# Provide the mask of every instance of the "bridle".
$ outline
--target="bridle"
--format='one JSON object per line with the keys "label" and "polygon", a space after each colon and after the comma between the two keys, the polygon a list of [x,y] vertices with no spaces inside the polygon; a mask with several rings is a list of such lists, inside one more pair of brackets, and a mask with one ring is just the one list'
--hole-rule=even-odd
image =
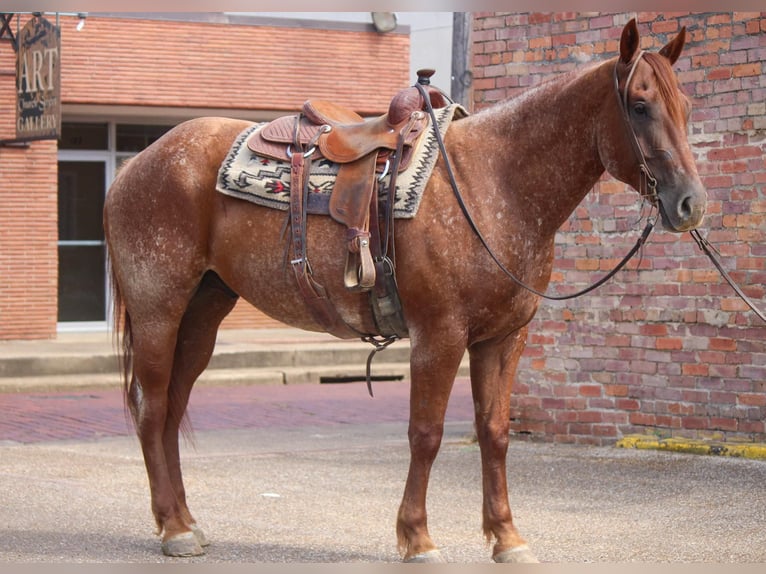
{"label": "bridle", "polygon": [[[635,244],[625,257],[606,275],[590,286],[573,294],[565,295],[551,295],[539,291],[523,282],[503,264],[484,238],[470,214],[460,193],[443,140],[437,126],[436,118],[424,85],[419,82],[415,85],[423,97],[427,112],[429,113],[441,155],[444,161],[450,183],[459,206],[472,230],[495,263],[505,274],[519,286],[536,295],[549,300],[569,300],[586,294],[602,285],[622,269],[646,242],[656,223],[656,216],[648,218],[646,226]],[[639,194],[659,209],[660,200],[657,190],[658,181],[649,167],[635,131],[630,121],[628,103],[629,88],[638,63],[645,53],[641,50],[633,61],[626,79],[624,93],[620,95],[618,69],[619,59],[614,65],[614,89],[625,127],[638,162],[638,167],[640,171]],[[695,229],[690,232],[698,246],[708,257],[724,278],[739,296],[762,321],[766,322],[766,314],[758,309],[731,278],[715,255],[716,251],[715,247]]]}
{"label": "bridle", "polygon": [[[436,117],[427,92],[420,80],[416,85],[425,102],[426,110],[430,116],[437,143],[448,174],[450,183],[458,204],[471,229],[500,270],[520,287],[540,297],[550,300],[566,300],[575,298],[591,292],[605,283],[621,270],[646,242],[656,223],[656,217],[649,217],[643,232],[629,252],[610,272],[590,286],[577,292],[566,295],[551,295],[535,289],[521,280],[503,264],[485,239],[472,217],[460,193],[443,140],[437,126]],[[634,61],[627,79],[624,100],[620,97],[617,73],[617,62],[614,69],[615,91],[628,132],[639,163],[641,187],[640,194],[656,205],[658,201],[657,182],[648,166],[634,130],[630,122],[627,106],[627,94],[631,79],[638,63],[643,54],[643,50]]]}
{"label": "bridle", "polygon": [[634,60],[627,77],[622,97],[620,97],[618,70],[619,59],[614,68],[614,79],[615,93],[618,100],[626,130],[629,135],[629,141],[630,141],[639,164],[640,176],[639,187],[638,191],[641,197],[648,199],[655,207],[660,199],[657,193],[657,181],[649,167],[635,131],[630,121],[630,114],[628,104],[629,90],[634,73],[645,51],[641,50]]}
{"label": "bridle", "polygon": [[[657,180],[653,175],[646,161],[644,154],[629,118],[628,98],[630,84],[638,62],[645,52],[641,50],[635,59],[627,77],[625,87],[622,98],[620,98],[617,65],[615,65],[614,72],[615,92],[618,98],[627,132],[630,134],[630,141],[639,162],[639,168],[641,173],[639,194],[647,198],[656,206],[659,202],[659,197],[657,193]],[[762,321],[766,322],[766,314],[758,308],[747,296],[726,271],[716,255],[719,251],[696,229],[692,229],[690,234],[698,246],[708,257],[722,276],[737,294]]]}

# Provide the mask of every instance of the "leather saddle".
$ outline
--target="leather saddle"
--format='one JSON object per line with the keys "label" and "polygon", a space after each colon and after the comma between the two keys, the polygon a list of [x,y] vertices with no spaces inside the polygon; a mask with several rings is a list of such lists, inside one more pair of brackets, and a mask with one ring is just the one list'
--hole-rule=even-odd
{"label": "leather saddle", "polygon": [[418,141],[428,123],[427,116],[421,109],[418,101],[411,102],[413,87],[402,91],[392,100],[388,113],[367,121],[355,112],[329,101],[321,100],[309,100],[304,103],[300,116],[290,115],[275,119],[249,138],[247,145],[255,154],[289,162],[296,139],[305,148],[311,148],[311,159],[325,158],[335,163],[347,165],[375,152],[380,152],[377,163],[382,165],[392,152],[397,150],[399,135],[411,120],[412,124],[404,135],[403,150],[406,156],[401,159],[400,171],[406,169],[413,145]]}
{"label": "leather saddle", "polygon": [[[303,295],[314,315],[328,331],[347,335],[336,311],[326,298],[323,288],[312,279],[306,253],[306,209],[311,162],[323,158],[339,165],[338,174],[329,200],[329,216],[347,227],[347,253],[344,277],[344,285],[350,290],[370,290],[375,288],[381,266],[376,260],[380,257],[380,246],[378,212],[378,185],[389,175],[388,195],[394,196],[397,174],[408,166],[419,141],[430,124],[423,94],[413,85],[395,94],[385,115],[366,120],[355,112],[329,101],[307,100],[299,113],[277,118],[255,132],[247,141],[248,148],[256,155],[290,163],[290,218],[294,258],[291,262]],[[418,82],[425,85],[432,108],[444,107],[448,102],[440,91],[427,85],[434,70],[420,70]],[[393,206],[394,197],[386,197]]]}

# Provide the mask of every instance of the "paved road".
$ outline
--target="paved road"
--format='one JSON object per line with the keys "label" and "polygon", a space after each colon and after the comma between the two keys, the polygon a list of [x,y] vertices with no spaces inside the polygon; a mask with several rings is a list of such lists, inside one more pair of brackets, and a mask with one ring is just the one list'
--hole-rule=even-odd
{"label": "paved road", "polygon": [[[375,399],[369,399],[363,384],[229,387],[202,387],[196,390],[191,408],[196,437],[194,445],[184,444],[185,471],[191,506],[213,542],[206,557],[173,560],[160,554],[149,511],[147,482],[137,442],[126,424],[118,391],[0,396],[0,562],[151,562],[174,563],[295,562],[397,562],[394,523],[409,460],[406,439],[407,383],[377,383]],[[766,562],[766,466],[765,462],[617,449],[513,442],[510,449],[509,481],[516,522],[543,562]],[[489,552],[480,533],[481,484],[477,446],[472,441],[470,394],[466,381],[458,381],[450,408],[445,442],[434,469],[429,497],[431,530],[450,562],[488,562]]]}

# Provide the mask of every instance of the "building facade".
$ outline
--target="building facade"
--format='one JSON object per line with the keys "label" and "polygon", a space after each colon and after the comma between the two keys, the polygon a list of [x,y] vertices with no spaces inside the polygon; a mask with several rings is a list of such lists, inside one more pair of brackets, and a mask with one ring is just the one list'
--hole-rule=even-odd
{"label": "building facade", "polygon": [[[308,98],[332,100],[365,115],[384,113],[394,93],[409,84],[409,29],[404,25],[387,34],[377,32],[370,22],[299,21],[218,13],[188,14],[177,16],[91,13],[80,31],[77,17],[60,16],[61,51],[60,56],[62,124],[60,140],[33,141],[26,145],[0,147],[0,339],[50,338],[65,329],[106,329],[110,303],[105,270],[105,251],[101,217],[105,193],[120,163],[144,148],[173,126],[194,116],[219,115],[262,121],[294,111]],[[15,132],[16,54],[7,34],[0,45],[0,140],[13,139]],[[227,320],[225,326],[267,326],[277,324],[243,302]],[[14,15],[9,27],[15,34],[19,17],[22,29],[32,14]],[[44,16],[55,22],[55,13]]]}

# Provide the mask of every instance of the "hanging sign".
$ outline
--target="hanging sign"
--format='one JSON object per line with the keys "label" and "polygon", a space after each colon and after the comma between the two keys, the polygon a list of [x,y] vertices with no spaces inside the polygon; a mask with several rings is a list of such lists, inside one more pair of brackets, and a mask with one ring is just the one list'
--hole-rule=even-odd
{"label": "hanging sign", "polygon": [[26,24],[17,37],[18,46],[17,59],[17,94],[16,137],[18,141],[23,141],[59,138],[61,129],[60,29],[41,16],[35,16]]}

